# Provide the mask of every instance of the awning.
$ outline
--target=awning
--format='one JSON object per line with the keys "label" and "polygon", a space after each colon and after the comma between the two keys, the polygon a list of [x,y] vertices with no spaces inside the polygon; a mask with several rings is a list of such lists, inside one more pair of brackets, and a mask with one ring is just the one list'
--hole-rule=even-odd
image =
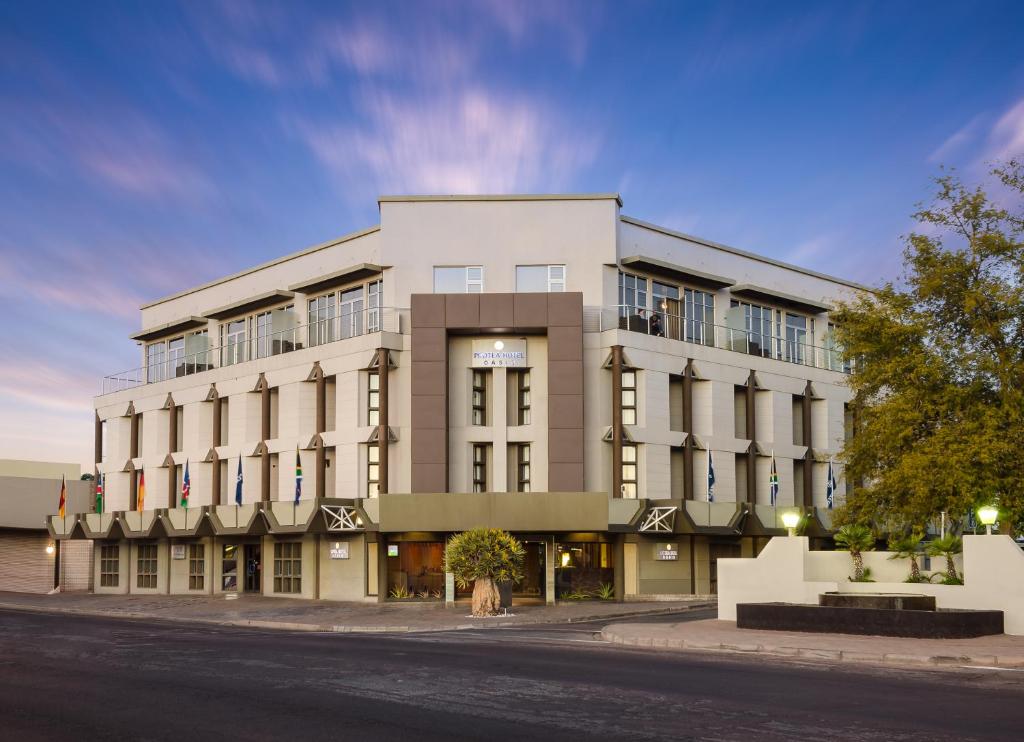
{"label": "awning", "polygon": [[620,259],[621,267],[644,271],[650,274],[667,278],[678,281],[717,289],[731,286],[735,284],[735,280],[730,278],[674,264],[661,259],[640,255],[636,255]]}
{"label": "awning", "polygon": [[253,310],[277,304],[294,298],[295,292],[278,289],[266,292],[205,312],[202,317],[219,320],[249,312]]}
{"label": "awning", "polygon": [[384,266],[368,263],[360,263],[340,270],[296,283],[289,286],[288,290],[307,294],[316,293],[342,284],[366,279],[383,274]]}
{"label": "awning", "polygon": [[830,311],[832,306],[821,302],[806,298],[795,296],[778,290],[750,284],[741,284],[730,287],[730,293],[737,297],[786,307],[810,314],[815,314]]}
{"label": "awning", "polygon": [[207,318],[196,316],[188,316],[170,322],[148,328],[129,336],[131,340],[145,342],[169,335],[176,334],[203,326],[207,325]]}

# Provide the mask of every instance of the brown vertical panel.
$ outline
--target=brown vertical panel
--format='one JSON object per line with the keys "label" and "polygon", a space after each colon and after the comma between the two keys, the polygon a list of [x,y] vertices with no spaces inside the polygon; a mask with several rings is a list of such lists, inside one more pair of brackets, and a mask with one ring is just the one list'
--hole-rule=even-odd
{"label": "brown vertical panel", "polygon": [[688,359],[683,374],[683,392],[682,396],[683,416],[683,425],[684,431],[687,435],[684,444],[684,500],[693,500],[693,452],[694,448],[693,435],[693,359]]}
{"label": "brown vertical panel", "polygon": [[803,437],[803,445],[807,446],[807,451],[803,462],[804,500],[804,506],[809,506],[813,504],[813,457],[811,448],[812,442],[812,389],[811,382],[808,381],[803,394],[802,403]]}
{"label": "brown vertical panel", "polygon": [[612,441],[613,445],[612,466],[612,488],[611,497],[616,498],[621,497],[622,489],[622,454],[623,434],[622,411],[622,372],[623,368],[622,345],[614,345],[612,349]]}
{"label": "brown vertical panel", "polygon": [[379,410],[378,444],[379,450],[379,493],[384,494],[388,493],[389,471],[389,391],[390,359],[389,350],[381,347],[378,351]]}

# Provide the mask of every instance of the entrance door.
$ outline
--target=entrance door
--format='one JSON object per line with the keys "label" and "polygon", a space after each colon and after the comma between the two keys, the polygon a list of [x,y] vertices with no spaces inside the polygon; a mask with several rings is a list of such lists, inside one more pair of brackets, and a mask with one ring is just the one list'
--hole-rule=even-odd
{"label": "entrance door", "polygon": [[731,542],[710,542],[709,547],[710,588],[711,594],[717,594],[718,590],[717,571],[717,560],[720,558],[736,558],[741,556],[741,548],[739,543]]}
{"label": "entrance door", "polygon": [[244,592],[261,592],[261,570],[262,566],[261,555],[261,546],[258,544],[246,544],[244,547],[244,561],[245,565],[244,588]]}
{"label": "entrance door", "polygon": [[524,575],[522,579],[512,584],[512,594],[514,598],[545,600],[546,594],[545,544],[541,542],[525,542],[523,545],[526,553],[524,564]]}

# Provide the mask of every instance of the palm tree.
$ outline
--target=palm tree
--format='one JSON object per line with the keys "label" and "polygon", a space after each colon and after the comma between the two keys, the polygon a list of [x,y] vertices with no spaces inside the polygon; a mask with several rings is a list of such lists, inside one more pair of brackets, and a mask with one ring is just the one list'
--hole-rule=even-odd
{"label": "palm tree", "polygon": [[862,552],[874,549],[875,539],[873,533],[867,526],[853,524],[841,527],[834,537],[835,545],[850,552],[854,567],[854,574],[852,581],[858,582],[865,581],[865,573]]}
{"label": "palm tree", "polygon": [[911,573],[907,582],[918,583],[923,581],[920,571],[917,556],[920,550],[923,534],[917,530],[909,534],[889,536],[888,548],[892,553],[889,558],[890,560],[901,559],[909,559],[911,564]]}
{"label": "palm tree", "polygon": [[963,547],[962,538],[952,533],[948,533],[943,537],[933,540],[926,545],[926,552],[931,556],[941,556],[946,558],[946,573],[943,583],[948,584],[963,584],[963,578],[957,573],[954,561],[954,555],[962,553]]}

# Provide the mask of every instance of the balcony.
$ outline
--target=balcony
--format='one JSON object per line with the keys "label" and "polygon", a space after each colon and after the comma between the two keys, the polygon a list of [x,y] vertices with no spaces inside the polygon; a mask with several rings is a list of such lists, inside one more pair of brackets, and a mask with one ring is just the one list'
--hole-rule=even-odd
{"label": "balcony", "polygon": [[[409,326],[409,309],[383,307],[365,309],[325,318],[303,325],[299,325],[265,333],[253,317],[246,320],[245,330],[236,335],[226,335],[230,339],[238,339],[215,347],[188,345],[189,341],[203,340],[205,336],[187,336],[182,348],[168,348],[165,354],[145,366],[105,376],[102,381],[101,396],[149,384],[202,373],[213,369],[279,355],[312,347],[326,345],[352,338],[380,332],[406,333]],[[223,328],[232,323],[222,323]]]}
{"label": "balcony", "polygon": [[817,346],[805,341],[806,333],[794,332],[785,337],[758,334],[745,329],[713,324],[664,311],[654,311],[638,307],[618,305],[607,307],[585,307],[585,328],[592,331],[623,330],[750,355],[779,360],[785,362],[848,374],[852,371],[852,364],[842,358],[841,350],[837,345]]}

